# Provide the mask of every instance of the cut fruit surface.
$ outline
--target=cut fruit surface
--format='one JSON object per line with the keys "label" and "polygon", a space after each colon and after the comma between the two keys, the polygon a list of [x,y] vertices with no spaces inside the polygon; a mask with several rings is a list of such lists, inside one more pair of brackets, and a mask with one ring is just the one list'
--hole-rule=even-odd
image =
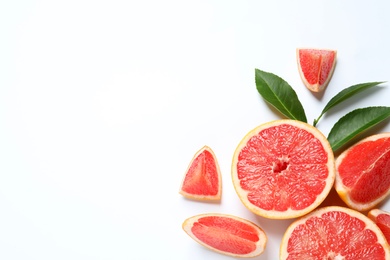
{"label": "cut fruit surface", "polygon": [[216,214],[210,213],[208,214],[202,214],[186,219],[183,223],[182,228],[189,236],[202,245],[210,249],[219,253],[235,257],[254,257],[261,254],[265,249],[267,241],[267,236],[261,228],[255,224],[247,220],[235,216],[223,214]]}
{"label": "cut fruit surface", "polygon": [[201,200],[220,200],[222,191],[222,185],[220,169],[215,155],[211,148],[207,146],[203,146],[194,156],[189,165],[187,169],[181,185],[179,193],[186,197],[190,199]]}
{"label": "cut fruit surface", "polygon": [[243,204],[254,213],[261,216],[274,219],[288,219],[304,215],[316,208],[326,197],[334,184],[335,174],[333,153],[327,139],[320,131],[309,124],[294,120],[276,120],[259,126],[248,133],[241,141],[235,151],[232,162],[232,178],[235,189]]}
{"label": "cut fruit surface", "polygon": [[335,70],[337,52],[336,50],[320,49],[301,48],[297,48],[297,57],[298,69],[302,80],[305,86],[310,90],[314,92],[320,92],[324,90],[328,84],[333,74],[334,68]]}
{"label": "cut fruit surface", "polygon": [[337,192],[343,201],[350,207],[359,211],[363,211],[370,210],[385,199],[390,193],[390,133],[382,133],[367,137],[349,148],[339,155],[336,161],[336,176],[335,187]]}
{"label": "cut fruit surface", "polygon": [[368,212],[368,217],[376,223],[376,224],[380,229],[384,235],[388,243],[390,243],[390,212],[384,211],[380,209],[373,209]]}
{"label": "cut fruit surface", "polygon": [[293,222],[286,231],[283,237],[280,249],[280,260],[302,260],[331,259],[356,260],[369,259],[381,260],[390,259],[390,255],[389,246],[383,234],[376,224],[367,217],[357,211],[348,208],[336,206],[331,206],[318,209],[303,217]]}

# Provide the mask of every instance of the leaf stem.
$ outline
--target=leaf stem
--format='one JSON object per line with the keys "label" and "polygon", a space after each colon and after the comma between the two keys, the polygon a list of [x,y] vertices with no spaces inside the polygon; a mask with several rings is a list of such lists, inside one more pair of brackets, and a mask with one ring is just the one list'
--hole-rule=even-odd
{"label": "leaf stem", "polygon": [[313,124],[313,125],[315,128],[317,124],[322,117],[324,113],[321,113],[319,117],[316,119],[314,119]]}

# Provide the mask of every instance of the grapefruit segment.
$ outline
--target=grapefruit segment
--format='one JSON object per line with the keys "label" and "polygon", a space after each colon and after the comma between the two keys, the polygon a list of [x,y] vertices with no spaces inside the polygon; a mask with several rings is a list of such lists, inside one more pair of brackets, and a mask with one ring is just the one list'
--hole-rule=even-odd
{"label": "grapefruit segment", "polygon": [[382,133],[367,137],[349,148],[340,154],[336,161],[336,174],[335,189],[343,201],[350,207],[359,211],[366,211],[371,209],[384,200],[390,193],[390,133]]}
{"label": "grapefruit segment", "polygon": [[380,209],[373,209],[368,212],[368,217],[376,223],[376,224],[380,229],[384,235],[388,243],[390,243],[390,212],[385,211]]}
{"label": "grapefruit segment", "polygon": [[264,231],[257,225],[249,221],[232,215],[212,213],[193,216],[185,220],[182,225],[183,230],[193,239],[200,244],[212,250],[222,254],[237,257],[254,257],[261,254],[265,249],[267,241],[267,237]]}
{"label": "grapefruit segment", "polygon": [[185,197],[190,199],[199,200],[204,200],[215,201],[221,199],[222,187],[221,174],[218,162],[214,153],[212,149],[208,146],[204,146],[195,154],[190,163],[187,169],[181,185],[179,193]]}
{"label": "grapefruit segment", "polygon": [[321,92],[325,89],[329,82],[333,74],[334,68],[335,70],[337,51],[335,50],[324,49],[302,48],[297,48],[296,52],[297,54],[297,60],[299,73],[304,84],[307,88],[313,92]]}
{"label": "grapefruit segment", "polygon": [[326,197],[334,184],[335,174],[333,153],[327,139],[320,131],[309,124],[293,120],[277,120],[260,125],[248,133],[241,141],[235,151],[232,162],[232,178],[235,190],[244,205],[250,210],[256,214],[264,217],[276,219],[288,219],[304,215],[318,206]]}
{"label": "grapefruit segment", "polygon": [[382,260],[389,259],[390,255],[389,246],[382,232],[374,222],[364,215],[354,210],[348,208],[336,206],[331,206],[318,209],[303,217],[293,222],[288,228],[284,234],[280,248],[280,260],[317,259],[373,259]]}

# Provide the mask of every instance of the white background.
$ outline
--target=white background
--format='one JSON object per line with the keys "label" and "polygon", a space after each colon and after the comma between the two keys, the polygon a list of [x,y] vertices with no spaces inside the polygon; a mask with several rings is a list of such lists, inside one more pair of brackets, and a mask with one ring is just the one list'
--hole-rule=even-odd
{"label": "white background", "polygon": [[[268,106],[257,92],[254,81],[254,69],[258,68],[281,76],[295,89],[305,109],[310,124],[328,100],[342,89],[358,83],[390,80],[390,15],[390,4],[385,1],[176,1],[89,1],[85,0],[53,1],[3,1],[0,5],[0,257],[5,260],[88,259],[170,259],[232,259],[203,248],[186,235],[180,225],[187,218],[200,213],[217,212],[236,215],[255,222],[266,231],[269,239],[265,253],[255,259],[278,259],[279,245],[285,229],[291,221],[269,220],[253,215],[242,205],[234,191],[230,177],[230,164],[235,147],[246,133],[259,124],[283,117]],[[184,199],[178,192],[182,177],[192,157],[204,145],[210,146],[216,154],[222,171],[223,191],[221,203],[202,203]],[[332,80],[323,95],[314,95],[303,86],[297,70],[295,52],[296,47],[332,48],[338,50],[338,61]],[[358,95],[323,117],[318,127],[326,136],[337,119],[354,108],[375,105],[389,105],[390,89],[386,83]],[[375,131],[390,131],[390,124],[384,123]],[[382,207],[390,209],[386,202]]]}

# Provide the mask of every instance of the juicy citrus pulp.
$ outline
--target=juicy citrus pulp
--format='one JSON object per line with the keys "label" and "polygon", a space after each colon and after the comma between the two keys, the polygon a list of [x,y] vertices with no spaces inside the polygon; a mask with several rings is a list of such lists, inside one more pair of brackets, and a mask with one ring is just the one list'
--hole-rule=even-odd
{"label": "juicy citrus pulp", "polygon": [[336,190],[345,203],[350,207],[359,211],[365,211],[370,209],[385,199],[390,194],[390,133],[382,133],[367,137],[349,148],[339,155],[336,161],[336,179],[335,186]]}
{"label": "juicy citrus pulp", "polygon": [[206,145],[195,154],[188,167],[182,182],[179,193],[186,197],[191,199],[202,200],[220,200],[221,196],[222,188],[221,175],[219,166],[215,155],[211,148]]}
{"label": "juicy citrus pulp", "polygon": [[319,92],[323,91],[328,84],[332,76],[335,67],[336,61],[337,51],[333,50],[321,49],[297,48],[297,57],[298,69],[302,80],[306,87],[310,90],[314,92]]}
{"label": "juicy citrus pulp", "polygon": [[182,225],[183,229],[189,236],[202,245],[212,250],[222,254],[238,257],[252,257],[262,254],[266,245],[267,239],[266,235],[262,229],[250,221],[231,215],[212,213],[194,216],[185,220]]}
{"label": "juicy citrus pulp", "polygon": [[233,157],[232,168],[232,178],[235,189],[242,202],[248,209],[257,214],[269,218],[284,219],[297,217],[306,214],[318,206],[327,196],[333,185],[335,176],[333,152],[326,138],[320,131],[309,124],[293,120],[276,120],[259,126],[248,133],[241,141],[237,147]]}
{"label": "juicy citrus pulp", "polygon": [[357,260],[370,259],[381,260],[390,259],[390,255],[389,246],[380,229],[366,216],[354,210],[348,208],[336,206],[331,206],[316,210],[292,223],[288,228],[284,234],[280,249],[280,260],[297,260],[334,259]]}
{"label": "juicy citrus pulp", "polygon": [[376,223],[376,224],[380,229],[384,235],[388,243],[390,243],[390,212],[385,211],[378,209],[373,209],[368,212],[368,217]]}

